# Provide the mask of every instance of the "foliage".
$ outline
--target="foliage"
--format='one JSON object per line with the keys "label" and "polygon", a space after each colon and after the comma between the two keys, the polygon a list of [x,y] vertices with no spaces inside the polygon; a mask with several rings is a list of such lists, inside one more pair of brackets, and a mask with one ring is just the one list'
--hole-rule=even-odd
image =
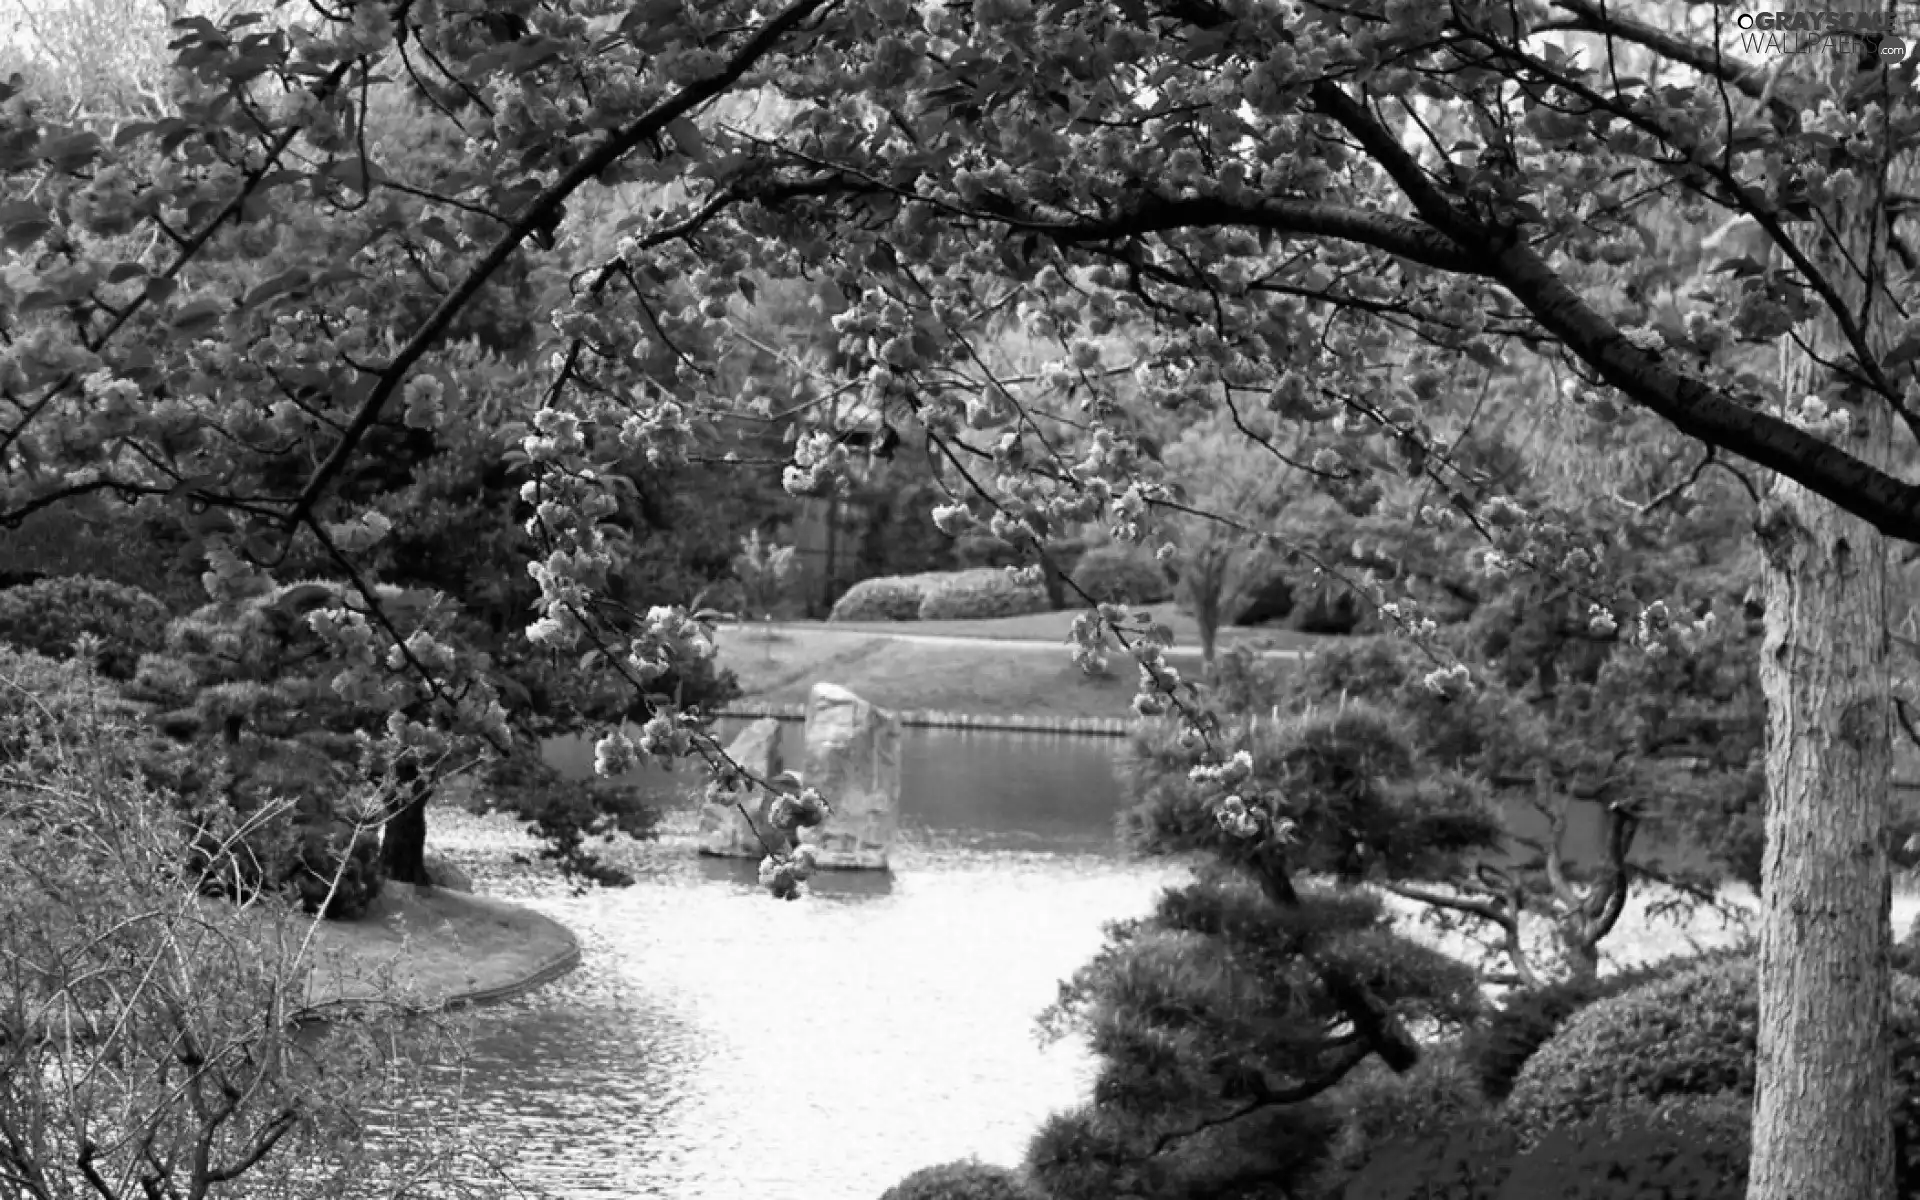
{"label": "foliage", "polygon": [[[1754,1090],[1758,1019],[1754,960],[1748,953],[1714,955],[1685,971],[1655,980],[1586,1008],[1527,1062],[1501,1112],[1524,1139],[1536,1142],[1550,1131],[1576,1124],[1628,1099],[1659,1101],[1678,1096],[1709,1097],[1724,1094],[1750,1098]],[[1920,1184],[1920,1037],[1920,983],[1903,974],[1895,974],[1891,1022],[1896,1144],[1906,1148],[1896,1170],[1904,1190]]]}
{"label": "foliage", "polygon": [[0,1034],[0,1161],[12,1194],[52,1200],[123,1195],[116,1180],[165,1179],[182,1194],[216,1195],[227,1190],[264,1200],[354,1196],[441,1179],[448,1145],[434,1137],[372,1155],[367,1132],[375,1103],[413,1103],[417,1058],[438,1051],[432,1030],[402,1031],[379,1007],[389,993],[374,979],[364,985],[373,1003],[358,1018],[298,1029],[311,972],[307,919],[277,899],[255,894],[239,905],[209,905],[201,898],[208,881],[184,870],[178,801],[143,781],[138,726],[93,712],[56,714],[36,709],[12,726],[11,745],[0,757]]}
{"label": "foliage", "polygon": [[1685,1098],[1656,1105],[1642,1101],[1630,1102],[1554,1133],[1538,1145],[1521,1153],[1511,1131],[1488,1119],[1465,1121],[1436,1136],[1415,1135],[1389,1146],[1349,1182],[1340,1200],[1637,1200],[1743,1200],[1746,1193],[1748,1103],[1734,1097]]}
{"label": "foliage", "polygon": [[766,541],[757,529],[742,540],[740,551],[734,559],[733,572],[742,587],[747,603],[746,616],[770,617],[776,608],[788,599],[798,579],[798,565],[793,546],[776,546]]}
{"label": "foliage", "polygon": [[[1343,1118],[1329,1155],[1326,1171],[1328,1183],[1347,1179],[1395,1143],[1427,1141],[1449,1135],[1471,1123],[1492,1118],[1492,1108],[1480,1090],[1467,1061],[1450,1045],[1433,1046],[1412,1071],[1398,1075],[1373,1062],[1357,1071],[1330,1094],[1329,1102],[1338,1108]],[[1482,1024],[1468,1025],[1469,1034]]]}
{"label": "foliage", "polygon": [[1040,1200],[1039,1195],[1015,1172],[1006,1168],[973,1160],[958,1161],[922,1168],[908,1175],[883,1193],[880,1200]]}
{"label": "foliage", "polygon": [[169,615],[161,601],[136,588],[92,577],[56,577],[0,591],[0,641],[58,658],[74,655],[76,639],[85,632],[101,639],[99,670],[110,679],[130,679],[141,655],[159,649]]}
{"label": "foliage", "polygon": [[[1468,778],[1422,767],[1405,722],[1363,700],[1275,718],[1247,717],[1221,732],[1228,755],[1247,755],[1247,767],[1237,796],[1267,824],[1288,829],[1299,869],[1361,881],[1377,871],[1392,879],[1432,879],[1451,872],[1462,854],[1497,846],[1502,826],[1483,793]],[[1232,857],[1245,843],[1216,819],[1204,781],[1192,779],[1193,750],[1174,722],[1150,720],[1135,731],[1121,775],[1130,805],[1119,816],[1122,839],[1137,849],[1161,854],[1203,850]]]}
{"label": "foliage", "polygon": [[657,836],[660,810],[643,802],[638,788],[607,780],[568,780],[541,759],[537,746],[521,746],[512,754],[486,764],[481,775],[482,792],[489,806],[507,811],[529,823],[531,830],[544,843],[538,855],[555,864],[565,877],[580,884],[627,886],[634,881],[630,874],[599,859],[590,848],[589,842],[611,843],[618,834],[643,840]]}
{"label": "foliage", "polygon": [[1574,975],[1536,987],[1512,989],[1495,1012],[1464,1035],[1461,1053],[1484,1096],[1497,1103],[1506,1100],[1517,1076],[1534,1054],[1586,1007],[1686,968],[1690,961],[1682,958],[1600,976]]}
{"label": "foliage", "polygon": [[1174,586],[1166,571],[1150,554],[1131,546],[1111,544],[1092,547],[1080,558],[1071,575],[1074,588],[1099,603],[1147,604],[1161,603],[1171,598]]}
{"label": "foliage", "polygon": [[978,568],[924,576],[924,592],[917,614],[922,621],[990,619],[1048,611],[1050,607],[1045,593],[1040,587],[1017,580],[1008,570],[1001,568]]}
{"label": "foliage", "polygon": [[1176,578],[1178,595],[1198,624],[1203,660],[1210,666],[1214,659],[1218,629],[1249,599],[1249,588],[1272,559],[1267,533],[1289,503],[1284,485],[1292,470],[1289,455],[1271,443],[1245,437],[1241,420],[1218,415],[1189,425],[1163,453],[1162,464],[1182,482],[1187,497],[1177,515],[1168,522],[1169,539],[1160,550]]}
{"label": "foliage", "polygon": [[1068,981],[1043,1024],[1052,1033],[1083,1030],[1100,1063],[1089,1106],[1050,1117],[1029,1147],[1028,1170],[1049,1195],[1064,1200],[1128,1194],[1171,1197],[1242,1186],[1255,1179],[1286,1188],[1319,1177],[1341,1125],[1335,1089],[1371,1052],[1331,1038],[1356,987],[1401,1020],[1456,1030],[1475,1017],[1481,1005],[1470,970],[1393,932],[1376,898],[1343,889],[1302,891],[1295,904],[1276,904],[1252,878],[1215,866],[1191,884],[1166,891],[1149,917],[1113,925],[1102,952]]}
{"label": "foliage", "polygon": [[836,601],[828,617],[828,621],[899,621],[919,619],[919,610],[927,594],[928,576],[881,576],[857,582]]}

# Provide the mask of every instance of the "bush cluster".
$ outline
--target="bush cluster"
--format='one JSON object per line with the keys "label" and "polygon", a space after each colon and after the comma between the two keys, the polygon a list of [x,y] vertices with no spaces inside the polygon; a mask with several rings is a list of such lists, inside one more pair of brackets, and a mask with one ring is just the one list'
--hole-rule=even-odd
{"label": "bush cluster", "polygon": [[885,621],[987,619],[1048,611],[1051,607],[1043,587],[1018,583],[1003,567],[979,567],[956,571],[874,577],[855,584],[832,606],[828,621]]}
{"label": "bush cluster", "polygon": [[899,621],[916,620],[925,594],[922,576],[880,576],[855,583],[832,607],[828,617],[828,621]]}
{"label": "bush cluster", "polygon": [[1341,1200],[1616,1200],[1743,1200],[1747,1181],[1748,1156],[1746,1103],[1727,1097],[1704,1099],[1690,1097],[1660,1105],[1634,1101],[1557,1131],[1537,1145],[1520,1153],[1512,1131],[1489,1117],[1465,1122],[1441,1136],[1403,1140],[1378,1155],[1348,1183]]}
{"label": "bush cluster", "polygon": [[[1754,1092],[1758,1010],[1754,960],[1745,953],[1718,955],[1588,1007],[1542,1047],[1520,1071],[1502,1114],[1524,1141],[1534,1144],[1553,1131],[1595,1118],[1627,1102],[1663,1103],[1679,1098],[1733,1097],[1749,1103]],[[1892,1027],[1896,1141],[1902,1148],[1897,1177],[1901,1194],[1920,1194],[1920,1061],[1920,981],[1898,973],[1894,976]]]}
{"label": "bush cluster", "polygon": [[1688,964],[1683,958],[1602,977],[1572,977],[1539,987],[1514,990],[1488,1020],[1472,1029],[1463,1039],[1461,1055],[1481,1091],[1490,1101],[1505,1101],[1519,1073],[1536,1052],[1582,1010],[1594,1003],[1670,975]]}
{"label": "bush cluster", "polygon": [[879,1200],[1041,1200],[1039,1193],[1025,1182],[1019,1174],[1006,1168],[973,1160],[963,1160],[919,1169],[886,1190]]}
{"label": "bush cluster", "polygon": [[999,618],[1048,611],[1050,607],[1044,590],[1038,586],[1019,583],[1005,569],[988,567],[922,577],[926,580],[925,593],[918,610],[919,619],[925,621]]}
{"label": "bush cluster", "polygon": [[118,680],[131,678],[141,654],[160,649],[169,615],[164,604],[140,589],[89,576],[67,576],[50,578],[0,591],[0,641],[53,658],[72,658],[79,636],[90,633],[103,643],[98,667],[105,676]]}
{"label": "bush cluster", "polygon": [[1163,603],[1172,596],[1173,582],[1152,555],[1135,546],[1110,544],[1089,549],[1080,559],[1071,576],[1073,585],[1099,603],[1145,604]]}

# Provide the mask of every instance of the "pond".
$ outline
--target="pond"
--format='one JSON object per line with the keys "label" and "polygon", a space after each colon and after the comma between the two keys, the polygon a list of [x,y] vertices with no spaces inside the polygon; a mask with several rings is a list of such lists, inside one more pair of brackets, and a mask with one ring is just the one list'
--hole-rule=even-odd
{"label": "pond", "polygon": [[[1035,1018],[1057,995],[1058,984],[1099,949],[1104,923],[1144,912],[1180,868],[1125,860],[1115,852],[1111,827],[1122,797],[1114,768],[1120,740],[912,728],[903,734],[903,842],[893,873],[824,873],[807,901],[777,904],[756,886],[753,862],[650,855],[635,886],[576,897],[523,876],[481,881],[493,893],[517,894],[578,932],[585,952],[580,970],[522,1001],[473,1014],[472,1055],[461,1086],[472,1120],[512,1141],[515,1180],[563,1199],[654,1197],[693,1200],[870,1200],[915,1167],[972,1155],[1013,1166],[1042,1119],[1084,1098],[1091,1065],[1078,1043],[1038,1044]],[[695,777],[646,772],[635,780],[667,802],[681,802]],[[590,770],[591,750],[579,741],[551,746],[552,760],[573,774]],[[797,756],[799,727],[786,727],[789,762]]]}

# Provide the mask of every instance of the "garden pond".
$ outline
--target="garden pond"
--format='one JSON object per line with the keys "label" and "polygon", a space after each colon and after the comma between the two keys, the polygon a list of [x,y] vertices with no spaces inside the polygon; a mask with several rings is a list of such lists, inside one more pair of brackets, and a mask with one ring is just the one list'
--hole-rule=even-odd
{"label": "garden pond", "polygon": [[[756,885],[754,863],[653,852],[634,862],[635,886],[576,895],[536,873],[475,871],[483,890],[528,902],[576,930],[585,951],[579,970],[524,999],[471,1014],[471,1053],[457,1084],[470,1121],[512,1144],[513,1177],[530,1191],[568,1200],[656,1197],[686,1200],[871,1200],[912,1168],[971,1155],[1013,1166],[1041,1120],[1085,1097],[1092,1064],[1077,1041],[1041,1045],[1035,1020],[1067,977],[1100,947],[1104,923],[1145,912],[1160,889],[1185,875],[1178,866],[1121,857],[1111,831],[1122,796],[1116,770],[1120,739],[909,728],[903,735],[903,844],[891,873],[823,873],[805,901],[779,904]],[[653,772],[636,779],[666,803],[686,805],[694,777]],[[550,759],[572,774],[590,771],[591,748],[576,740],[550,746]],[[799,726],[784,727],[789,762],[798,757]],[[1598,815],[1573,831],[1592,840]]]}

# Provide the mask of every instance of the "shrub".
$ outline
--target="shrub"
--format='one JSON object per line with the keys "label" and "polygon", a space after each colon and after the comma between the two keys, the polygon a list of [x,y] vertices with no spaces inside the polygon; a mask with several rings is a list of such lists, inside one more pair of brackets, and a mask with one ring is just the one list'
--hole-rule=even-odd
{"label": "shrub", "polygon": [[1413,1071],[1399,1075],[1377,1062],[1370,1063],[1341,1083],[1336,1098],[1346,1116],[1331,1147],[1330,1168],[1343,1176],[1365,1166],[1385,1147],[1396,1142],[1433,1139],[1490,1113],[1470,1068],[1455,1047],[1442,1045],[1429,1048]]}
{"label": "shrub", "polygon": [[902,621],[918,619],[920,607],[925,595],[924,576],[880,576],[855,583],[833,606],[828,617],[828,621]]}
{"label": "shrub", "polygon": [[1601,978],[1575,977],[1534,988],[1515,990],[1487,1021],[1468,1032],[1460,1050],[1465,1064],[1484,1095],[1495,1103],[1507,1099],[1515,1079],[1534,1053],[1588,1005],[1673,973],[1687,964],[1687,960],[1679,959]]}
{"label": "shrub", "polygon": [[925,595],[917,611],[921,621],[942,620],[991,619],[1046,611],[1050,609],[1044,590],[1037,586],[1019,583],[1006,570],[999,568],[979,568],[970,570],[923,577],[927,580]]}
{"label": "shrub", "polygon": [[112,679],[130,679],[140,656],[161,647],[169,612],[158,599],[139,589],[92,577],[67,575],[0,591],[0,640],[56,659],[74,656],[76,639],[90,633],[103,641],[99,669]]}
{"label": "shrub", "polygon": [[1498,1122],[1486,1117],[1467,1120],[1436,1136],[1400,1139],[1380,1149],[1340,1194],[1342,1200],[1492,1200],[1513,1166],[1519,1143],[1511,1130]]}
{"label": "shrub", "polygon": [[1516,1159],[1495,1200],[1536,1200],[1550,1196],[1558,1200],[1745,1200],[1750,1152],[1750,1102],[1742,1097],[1724,1096],[1656,1104],[1632,1102],[1556,1132]]}
{"label": "shrub", "polygon": [[1171,597],[1173,590],[1172,580],[1151,555],[1134,546],[1109,544],[1088,550],[1080,559],[1072,574],[1072,583],[1082,592],[1101,603],[1147,604],[1164,602]]}
{"label": "shrub", "polygon": [[962,1160],[920,1169],[907,1176],[883,1193],[880,1200],[1042,1200],[1038,1192],[1026,1183],[1018,1173],[1006,1168],[973,1160]]}
{"label": "shrub", "polygon": [[1688,1098],[1657,1105],[1643,1101],[1625,1104],[1556,1132],[1528,1151],[1520,1152],[1514,1133],[1489,1118],[1468,1119],[1437,1135],[1409,1137],[1384,1148],[1340,1193],[1342,1200],[1622,1200],[1744,1200],[1748,1162],[1748,1102],[1735,1096]]}
{"label": "shrub", "polygon": [[[1502,1113],[1529,1144],[1553,1130],[1577,1124],[1625,1101],[1728,1095],[1746,1098],[1753,1096],[1758,1017],[1754,961],[1748,953],[1715,955],[1685,970],[1590,1005],[1542,1047],[1522,1069]],[[1920,1190],[1920,1165],[1911,1160],[1920,1148],[1920,981],[1896,972],[1893,989],[1892,1029],[1896,1140],[1903,1149],[1898,1169],[1902,1195]]]}

